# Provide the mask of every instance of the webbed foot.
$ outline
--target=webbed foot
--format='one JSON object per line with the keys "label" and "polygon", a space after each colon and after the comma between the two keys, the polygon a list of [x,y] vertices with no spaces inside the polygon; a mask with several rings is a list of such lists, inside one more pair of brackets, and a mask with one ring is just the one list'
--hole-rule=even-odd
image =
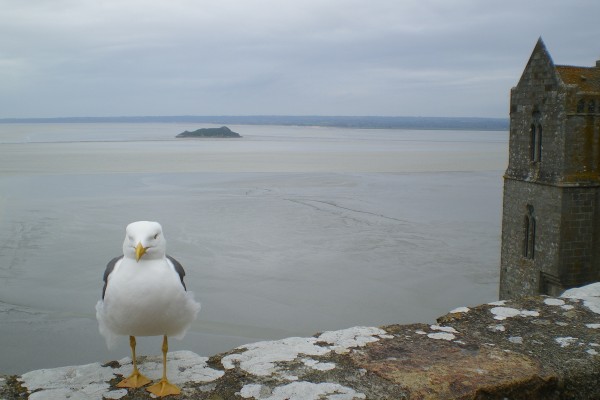
{"label": "webbed foot", "polygon": [[117,387],[124,388],[138,388],[146,385],[152,382],[150,379],[143,375],[136,369],[131,375],[123,380],[117,384]]}
{"label": "webbed foot", "polygon": [[161,379],[159,382],[145,389],[146,390],[160,397],[171,395],[177,395],[181,393],[181,390],[176,386],[172,384],[166,379]]}

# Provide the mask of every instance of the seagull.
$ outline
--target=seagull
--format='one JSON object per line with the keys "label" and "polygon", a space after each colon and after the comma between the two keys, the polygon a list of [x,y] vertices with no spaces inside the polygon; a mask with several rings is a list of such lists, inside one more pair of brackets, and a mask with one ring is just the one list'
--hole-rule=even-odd
{"label": "seagull", "polygon": [[180,394],[180,389],[167,380],[167,369],[168,335],[181,340],[200,310],[200,303],[194,300],[193,293],[187,291],[184,281],[185,272],[181,264],[166,253],[166,243],[161,226],[158,222],[138,221],[127,225],[123,248],[123,255],[113,258],[107,265],[104,275],[104,285],[101,298],[96,305],[96,315],[99,325],[99,331],[105,338],[109,348],[113,346],[119,335],[129,336],[133,366],[133,373],[116,386],[124,388],[139,388],[148,384],[152,381],[140,373],[137,367],[136,356],[136,336],[163,336],[162,352],[163,356],[163,372],[162,379],[154,385],[147,387],[148,391],[160,397],[171,395]]}

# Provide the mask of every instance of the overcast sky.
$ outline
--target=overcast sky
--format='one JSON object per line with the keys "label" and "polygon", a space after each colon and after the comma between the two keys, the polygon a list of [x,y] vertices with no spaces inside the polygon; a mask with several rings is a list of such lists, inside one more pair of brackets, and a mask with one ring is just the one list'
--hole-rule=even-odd
{"label": "overcast sky", "polygon": [[556,64],[593,66],[600,57],[600,0],[214,0],[0,0],[0,118],[26,117],[170,115],[347,115],[507,117],[510,88],[516,84],[539,35],[543,38]]}

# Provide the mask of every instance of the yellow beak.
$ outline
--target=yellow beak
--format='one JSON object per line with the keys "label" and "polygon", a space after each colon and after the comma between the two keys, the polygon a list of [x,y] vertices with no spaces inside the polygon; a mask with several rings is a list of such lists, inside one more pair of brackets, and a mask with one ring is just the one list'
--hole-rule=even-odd
{"label": "yellow beak", "polygon": [[146,250],[141,243],[140,241],[135,249],[136,257],[136,261],[138,261],[139,263],[140,258],[145,254]]}

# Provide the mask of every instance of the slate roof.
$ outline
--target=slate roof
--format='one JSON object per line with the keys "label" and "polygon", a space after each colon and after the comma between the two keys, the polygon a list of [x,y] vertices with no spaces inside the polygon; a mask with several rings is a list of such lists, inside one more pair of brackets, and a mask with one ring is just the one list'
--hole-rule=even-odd
{"label": "slate roof", "polygon": [[569,85],[573,84],[579,86],[579,89],[584,92],[591,92],[600,93],[600,67],[589,67],[567,66],[557,65],[556,69],[564,83]]}

